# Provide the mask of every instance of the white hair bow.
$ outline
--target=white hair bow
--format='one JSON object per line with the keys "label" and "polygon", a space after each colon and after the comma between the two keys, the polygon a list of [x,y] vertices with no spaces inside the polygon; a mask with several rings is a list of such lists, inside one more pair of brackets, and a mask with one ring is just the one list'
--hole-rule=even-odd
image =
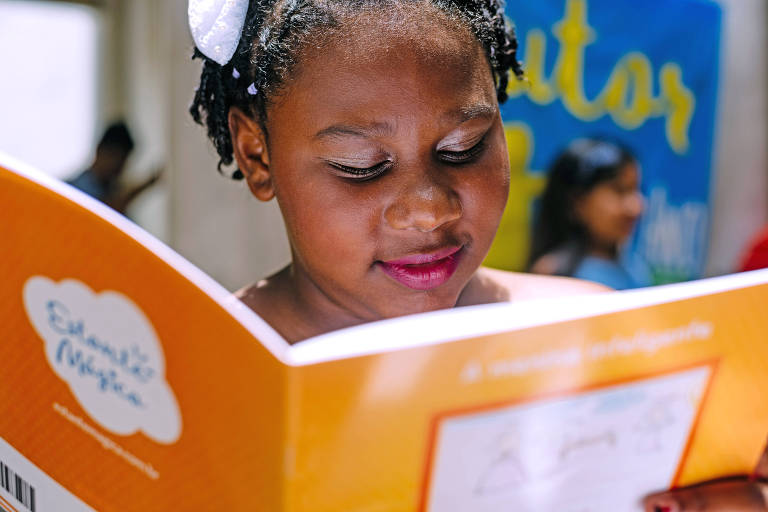
{"label": "white hair bow", "polygon": [[189,0],[188,8],[189,24],[193,39],[197,47],[204,55],[223,66],[228,63],[236,51],[245,20],[249,2],[248,0]]}

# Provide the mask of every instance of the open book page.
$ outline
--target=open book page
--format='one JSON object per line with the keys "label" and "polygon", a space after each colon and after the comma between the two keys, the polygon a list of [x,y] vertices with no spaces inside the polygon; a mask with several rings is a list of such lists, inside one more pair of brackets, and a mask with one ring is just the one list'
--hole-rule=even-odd
{"label": "open book page", "polygon": [[429,499],[431,510],[500,510],[511,505],[514,509],[614,511],[620,502],[629,506],[648,490],[666,488],[675,478],[713,369],[705,365],[668,374],[581,391],[568,395],[447,416],[437,425]]}
{"label": "open book page", "polygon": [[[640,499],[649,492],[727,475],[750,474],[762,452],[768,432],[768,407],[763,398],[768,387],[768,344],[764,343],[768,321],[762,313],[768,292],[768,274],[762,272],[648,290],[570,299],[490,306],[435,313],[335,333],[294,347],[293,359],[307,365],[292,372],[294,402],[289,427],[293,429],[295,478],[286,484],[298,510],[311,510],[310,503],[322,503],[321,509],[363,510],[367,503],[386,503],[392,510],[453,511],[554,510],[592,511],[641,510]],[[360,339],[355,357],[328,359],[322,353]],[[382,349],[385,337],[400,347],[395,352]],[[437,344],[433,330],[454,340]],[[557,322],[548,322],[536,316],[542,310]],[[473,327],[483,334],[466,336]]]}
{"label": "open book page", "polygon": [[[0,346],[0,507],[17,512],[96,510],[371,511],[637,510],[644,493],[724,475],[749,473],[763,450],[768,429],[767,317],[762,313],[768,294],[768,273],[762,272],[647,290],[559,300],[479,306],[406,317],[335,332],[290,347],[267,325],[189,263],[107,208],[16,163],[0,171],[1,257],[0,316],[7,334]],[[3,466],[15,476],[6,488]]]}

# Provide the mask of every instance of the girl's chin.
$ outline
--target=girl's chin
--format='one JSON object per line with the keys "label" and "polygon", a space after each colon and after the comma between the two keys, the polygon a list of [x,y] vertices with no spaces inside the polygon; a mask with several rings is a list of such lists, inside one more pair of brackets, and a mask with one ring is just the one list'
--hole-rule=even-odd
{"label": "girl's chin", "polygon": [[404,294],[400,297],[393,297],[379,310],[383,318],[394,318],[409,315],[454,308],[457,305],[460,294],[460,290],[445,294],[436,294],[434,290],[426,292],[413,292]]}

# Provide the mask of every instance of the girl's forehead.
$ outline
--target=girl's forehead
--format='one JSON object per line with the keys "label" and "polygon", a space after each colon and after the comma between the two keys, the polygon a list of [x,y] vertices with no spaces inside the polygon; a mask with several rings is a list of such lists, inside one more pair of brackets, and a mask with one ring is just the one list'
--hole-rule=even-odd
{"label": "girl's forehead", "polygon": [[[414,83],[414,87],[436,87],[435,81],[458,82],[452,85],[481,85],[491,96],[495,96],[490,65],[480,44],[467,27],[438,11],[429,15],[420,13],[413,18],[389,13],[348,19],[321,42],[305,45],[297,56],[296,66],[287,81],[288,89],[306,87],[316,90],[322,86],[333,87],[334,82],[342,94],[355,80],[374,82],[377,87],[387,83],[430,82],[426,83]],[[454,81],[451,77],[461,78]]]}
{"label": "girl's forehead", "polygon": [[[485,56],[482,47],[464,20],[443,11],[428,3],[413,3],[399,4],[393,3],[389,9],[371,8],[340,14],[328,30],[321,30],[306,39],[296,53],[295,66],[287,80],[293,80],[308,68],[332,65],[338,70],[363,65],[376,65],[384,61],[393,62],[398,60],[418,61],[427,66],[471,67],[478,56]],[[483,58],[488,68],[487,59]]]}
{"label": "girl's forehead", "polygon": [[287,83],[282,98],[275,103],[275,110],[291,110],[310,124],[330,122],[332,117],[390,120],[395,119],[427,122],[452,112],[481,107],[496,108],[495,88],[490,68],[481,47],[435,37],[433,45],[426,44],[436,33],[419,39],[419,45],[413,39],[416,34],[402,31],[378,32],[376,39],[365,37],[364,32],[355,32],[351,38],[308,51],[295,77]]}
{"label": "girl's forehead", "polygon": [[[369,69],[337,74],[330,71],[317,81],[303,79],[296,83],[295,93],[288,93],[272,111],[267,122],[267,129],[272,135],[272,148],[300,145],[306,148],[319,144],[334,144],[338,150],[341,146],[363,148],[366,143],[378,144],[385,142],[410,150],[425,143],[432,145],[461,126],[476,130],[485,125],[482,120],[494,119],[499,114],[492,80],[489,75],[486,81],[474,80],[468,73],[447,73],[443,70],[428,70],[414,66],[410,69],[401,68],[395,73],[386,74],[384,69]],[[474,120],[472,124],[463,124],[470,119]]]}
{"label": "girl's forehead", "polygon": [[448,47],[455,48],[474,44],[479,44],[465,20],[438,8],[432,3],[415,4],[411,3],[400,3],[387,9],[377,8],[354,12],[351,16],[340,18],[337,35],[374,40],[378,40],[380,45],[386,46],[388,41],[407,40],[417,49],[424,52],[439,51]]}

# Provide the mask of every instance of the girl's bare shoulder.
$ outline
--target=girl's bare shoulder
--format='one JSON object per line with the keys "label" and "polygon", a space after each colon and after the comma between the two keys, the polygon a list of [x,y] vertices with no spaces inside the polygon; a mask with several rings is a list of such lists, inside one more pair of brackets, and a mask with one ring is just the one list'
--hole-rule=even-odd
{"label": "girl's bare shoulder", "polygon": [[477,277],[483,284],[482,288],[486,290],[494,290],[493,294],[498,298],[504,297],[506,301],[515,301],[539,298],[548,298],[608,292],[612,290],[598,283],[571,278],[520,273],[482,267],[477,271]]}

